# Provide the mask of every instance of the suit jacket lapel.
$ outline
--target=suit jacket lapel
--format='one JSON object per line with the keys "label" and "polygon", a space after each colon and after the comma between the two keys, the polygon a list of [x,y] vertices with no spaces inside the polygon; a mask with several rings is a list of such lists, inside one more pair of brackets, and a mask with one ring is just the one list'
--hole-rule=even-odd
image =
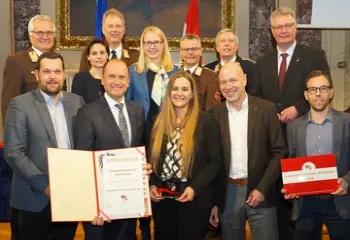
{"label": "suit jacket lapel", "polygon": [[[332,109],[331,110],[333,114],[332,122],[333,130],[333,153],[339,158],[341,154],[342,143],[344,138],[344,125],[339,117],[337,112]],[[343,127],[340,127],[341,126]]]}
{"label": "suit jacket lapel", "polygon": [[225,165],[225,169],[229,169],[230,168],[231,158],[231,144],[230,133],[229,124],[228,111],[226,106],[226,102],[222,102],[220,108],[221,106],[220,113],[221,111],[220,118],[221,134],[223,137],[222,136],[222,141],[224,153]]}
{"label": "suit jacket lapel", "polygon": [[144,89],[145,95],[145,96],[149,96],[149,92],[148,92],[149,90],[147,76],[147,72],[144,72],[139,75],[140,77],[140,79],[135,79],[141,81],[141,83]]}
{"label": "suit jacket lapel", "polygon": [[134,141],[136,138],[137,124],[136,119],[137,121],[134,110],[132,107],[131,103],[127,100],[125,100],[125,103],[126,105],[129,118],[130,124],[131,130],[130,128],[131,136],[130,146],[135,146]]}
{"label": "suit jacket lapel", "polygon": [[267,60],[270,64],[271,68],[271,78],[268,79],[274,80],[270,83],[272,87],[272,92],[275,92],[277,95],[280,91],[279,85],[278,70],[278,60],[277,49],[273,50],[275,51],[272,51]]}
{"label": "suit jacket lapel", "polygon": [[[303,121],[300,121],[300,126],[298,127],[297,138],[297,145],[300,146],[299,151],[295,154],[298,156],[306,156],[307,152],[306,151],[306,146],[307,128],[308,114],[305,114],[303,117]],[[293,157],[297,157],[295,156],[290,156]]]}
{"label": "suit jacket lapel", "polygon": [[33,102],[42,120],[47,132],[50,139],[51,139],[52,143],[53,146],[57,147],[57,142],[51,117],[45,100],[39,89],[38,89],[33,92],[34,98]]}
{"label": "suit jacket lapel", "polygon": [[[106,122],[114,133],[119,142],[123,145],[121,146],[125,146],[124,143],[122,135],[120,131],[117,123],[105,98],[103,97],[102,97],[96,102],[101,106],[100,110],[101,114],[102,115]],[[101,124],[103,124],[102,122]]]}
{"label": "suit jacket lapel", "polygon": [[76,110],[73,108],[72,103],[67,93],[63,91],[62,90],[63,98],[63,103],[65,114],[65,115],[67,126],[68,131],[71,145],[72,147],[73,142],[72,125],[72,119],[75,114],[76,114]]}
{"label": "suit jacket lapel", "polygon": [[[249,158],[249,149],[255,149],[252,147],[252,143],[254,138],[254,130],[256,125],[256,119],[258,119],[257,115],[258,113],[258,108],[255,104],[255,98],[250,96],[248,96],[248,124],[247,128],[248,128],[247,138],[248,142],[247,141],[248,156]],[[249,160],[248,163],[249,165]]]}

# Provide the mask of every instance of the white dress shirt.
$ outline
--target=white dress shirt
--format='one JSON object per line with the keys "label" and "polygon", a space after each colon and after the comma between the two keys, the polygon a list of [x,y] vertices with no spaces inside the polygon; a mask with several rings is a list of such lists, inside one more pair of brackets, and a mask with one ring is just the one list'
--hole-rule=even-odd
{"label": "white dress shirt", "polygon": [[[232,62],[232,63],[236,62],[237,56],[236,55],[228,62]],[[222,60],[220,60],[221,67],[222,66],[226,63]]]}
{"label": "white dress shirt", "polygon": [[189,70],[192,75],[198,66],[198,64],[196,64],[196,65],[188,69],[189,68],[184,67],[184,71],[185,71]]}
{"label": "white dress shirt", "polygon": [[120,59],[122,58],[122,44],[121,44],[115,49],[110,48],[110,52],[109,59],[113,58],[112,57],[112,50],[116,51],[117,58]]}
{"label": "white dress shirt", "polygon": [[283,58],[282,58],[281,54],[285,53],[289,54],[288,55],[286,59],[287,61],[286,70],[287,70],[289,66],[291,60],[295,49],[296,48],[296,44],[297,44],[295,40],[294,43],[284,52],[283,52],[277,47],[278,66],[278,74],[279,76],[280,67],[281,63]]}
{"label": "white dress shirt", "polygon": [[38,56],[39,58],[42,54],[42,52],[36,48],[32,46],[31,46]]}
{"label": "white dress shirt", "polygon": [[115,106],[116,104],[123,103],[124,106],[123,109],[124,116],[126,121],[128,130],[129,140],[130,146],[131,144],[131,133],[132,135],[131,129],[130,122],[128,114],[127,107],[125,103],[125,99],[124,96],[120,102],[118,102],[113,99],[112,99],[105,91],[104,96],[110,108],[116,122],[119,127],[119,111],[118,107]]}
{"label": "white dress shirt", "polygon": [[229,126],[231,147],[231,160],[229,177],[233,179],[244,179],[248,177],[248,136],[247,138],[248,132],[248,99],[247,94],[244,101],[243,101],[241,110],[237,111],[236,109],[229,105],[227,101],[226,102],[228,113]]}

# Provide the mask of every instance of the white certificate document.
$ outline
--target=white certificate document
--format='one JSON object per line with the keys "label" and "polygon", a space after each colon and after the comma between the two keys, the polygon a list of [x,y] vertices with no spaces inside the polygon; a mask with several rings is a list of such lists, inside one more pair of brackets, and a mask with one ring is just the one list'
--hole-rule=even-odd
{"label": "white certificate document", "polygon": [[107,220],[146,217],[152,215],[148,179],[146,172],[143,168],[146,164],[145,147],[137,147],[131,148],[101,151],[85,151],[48,148],[48,157],[49,177],[51,197],[51,203],[52,221],[92,221],[94,216],[100,216]]}

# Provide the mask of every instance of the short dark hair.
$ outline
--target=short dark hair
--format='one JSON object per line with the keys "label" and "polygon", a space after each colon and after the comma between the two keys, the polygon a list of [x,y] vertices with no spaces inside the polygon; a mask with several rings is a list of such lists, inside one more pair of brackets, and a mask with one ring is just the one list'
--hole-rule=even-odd
{"label": "short dark hair", "polygon": [[333,88],[333,82],[331,76],[328,72],[326,72],[319,70],[315,70],[313,71],[309,74],[305,83],[305,90],[307,87],[307,85],[309,81],[313,78],[319,77],[322,76],[326,78],[328,82],[330,87]]}
{"label": "short dark hair", "polygon": [[50,52],[46,52],[42,53],[38,59],[36,66],[36,70],[40,70],[41,65],[41,61],[46,58],[47,59],[60,59],[62,63],[62,67],[64,71],[65,69],[65,67],[64,60],[61,54],[55,52],[49,51]]}
{"label": "short dark hair", "polygon": [[96,38],[92,40],[91,40],[86,47],[85,51],[85,55],[88,56],[90,53],[92,46],[96,44],[100,44],[104,46],[106,49],[107,54],[109,55],[110,52],[108,44],[104,39]]}

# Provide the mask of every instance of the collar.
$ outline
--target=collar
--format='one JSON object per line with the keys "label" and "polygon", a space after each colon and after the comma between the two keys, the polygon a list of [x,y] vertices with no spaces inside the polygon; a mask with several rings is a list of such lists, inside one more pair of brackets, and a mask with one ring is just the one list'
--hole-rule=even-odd
{"label": "collar", "polygon": [[[237,55],[235,55],[229,62],[235,63],[234,62],[236,61],[237,57]],[[223,66],[225,64],[224,61],[220,60],[220,65]]]}
{"label": "collar", "polygon": [[110,53],[113,49],[114,50],[118,53],[121,53],[123,48],[122,49],[122,44],[121,44],[115,49],[110,48]]}
{"label": "collar", "polygon": [[119,102],[116,101],[107,94],[107,92],[106,93],[105,91],[104,96],[110,108],[116,107],[114,106],[119,103],[123,103],[124,104],[124,108],[125,106],[126,108],[125,101],[124,95],[121,101]]}
{"label": "collar", "polygon": [[[240,111],[246,109],[248,109],[248,98],[246,92],[245,94],[245,98],[242,104],[241,109]],[[228,112],[233,112],[231,111],[240,112],[238,111],[228,103],[227,99],[226,101],[226,105]]]}
{"label": "collar", "polygon": [[[327,122],[331,122],[332,124],[333,120],[333,111],[330,107],[330,110],[327,115],[323,122],[320,124],[322,125]],[[309,124],[319,124],[315,122],[314,122],[311,117],[311,112],[310,110],[307,114],[306,121],[307,119],[306,123]]]}
{"label": "collar", "polygon": [[189,70],[191,73],[192,75],[198,66],[198,64],[196,64],[196,65],[190,68],[189,69],[184,66],[184,71],[185,71]]}
{"label": "collar", "polygon": [[282,52],[277,46],[277,54],[278,58],[282,53],[286,53],[289,55],[287,56],[292,56],[296,47],[297,42],[295,40],[294,43],[284,52]]}
{"label": "collar", "polygon": [[[54,97],[51,96],[46,93],[40,89],[39,89],[41,94],[42,94],[44,98],[46,103],[49,104],[55,103],[54,102]],[[59,96],[58,102],[61,102],[61,104],[63,100],[63,96],[62,92],[58,93],[60,94],[60,98]]]}
{"label": "collar", "polygon": [[33,46],[31,46],[32,48],[39,57],[40,57],[41,54],[42,56],[42,52]]}

